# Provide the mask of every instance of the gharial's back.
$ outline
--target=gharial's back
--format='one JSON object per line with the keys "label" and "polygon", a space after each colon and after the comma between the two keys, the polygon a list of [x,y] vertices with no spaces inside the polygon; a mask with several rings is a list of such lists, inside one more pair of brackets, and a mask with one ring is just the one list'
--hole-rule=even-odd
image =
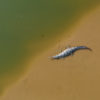
{"label": "gharial's back", "polygon": [[54,56],[52,56],[53,59],[57,59],[64,58],[73,54],[75,51],[80,50],[86,49],[91,51],[92,49],[89,48],[85,46],[75,46],[77,47],[73,47],[65,49],[65,50],[58,54]]}

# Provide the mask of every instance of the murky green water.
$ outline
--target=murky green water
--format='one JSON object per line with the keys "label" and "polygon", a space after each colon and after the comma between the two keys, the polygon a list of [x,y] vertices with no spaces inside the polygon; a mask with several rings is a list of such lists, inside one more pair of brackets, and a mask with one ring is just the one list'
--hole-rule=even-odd
{"label": "murky green water", "polygon": [[82,15],[80,14],[82,14],[97,5],[100,4],[100,0],[52,0],[4,0],[0,0],[0,90],[2,90],[7,84],[11,84],[14,79],[18,78],[18,74],[19,75],[27,68],[23,64],[28,62],[30,57],[34,55],[34,56],[39,52],[40,52],[48,46],[49,42],[55,38],[57,38],[55,36],[59,35],[63,31],[70,26],[71,26],[74,21]]}

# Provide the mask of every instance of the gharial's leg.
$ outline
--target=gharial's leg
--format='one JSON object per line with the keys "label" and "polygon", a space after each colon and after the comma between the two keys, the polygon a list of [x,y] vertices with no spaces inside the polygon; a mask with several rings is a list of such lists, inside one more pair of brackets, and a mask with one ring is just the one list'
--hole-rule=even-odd
{"label": "gharial's leg", "polygon": [[71,53],[71,56],[74,56],[74,53]]}

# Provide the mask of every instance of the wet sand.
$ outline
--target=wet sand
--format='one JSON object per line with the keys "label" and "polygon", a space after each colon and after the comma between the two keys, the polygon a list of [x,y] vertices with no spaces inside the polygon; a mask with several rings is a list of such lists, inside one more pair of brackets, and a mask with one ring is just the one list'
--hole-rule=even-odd
{"label": "wet sand", "polygon": [[[86,16],[78,23],[77,27],[70,31],[72,34],[68,39],[66,35],[60,40],[62,41],[42,54],[35,60],[33,65],[29,72],[26,76],[13,86],[7,90],[5,94],[2,96],[0,100],[99,100],[100,98],[100,8],[98,8],[98,9],[92,12],[87,16]],[[88,51],[85,50],[76,52],[74,55],[64,59],[60,60],[51,60],[47,57],[54,55],[59,51],[65,46],[67,46],[68,45],[74,46],[81,45],[85,45],[93,49],[93,51],[92,52]]]}

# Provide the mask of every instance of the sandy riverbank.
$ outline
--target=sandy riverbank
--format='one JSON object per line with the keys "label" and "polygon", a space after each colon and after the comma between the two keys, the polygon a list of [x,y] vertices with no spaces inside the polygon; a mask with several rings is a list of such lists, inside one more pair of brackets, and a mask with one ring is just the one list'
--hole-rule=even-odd
{"label": "sandy riverbank", "polygon": [[72,33],[73,35],[66,39],[67,36],[62,39],[60,43],[60,48],[63,44],[63,46],[69,45],[73,46],[80,45],[85,45],[93,49],[93,52],[85,51],[81,51],[77,52],[74,56],[61,60],[57,61],[53,61],[47,58],[55,54],[59,44],[49,50],[43,54],[39,57],[38,57],[33,66],[29,74],[17,84],[7,91],[0,100],[99,100],[100,98],[100,94],[99,96],[100,90],[100,42],[100,8],[98,8],[98,9],[82,19],[77,27]]}

